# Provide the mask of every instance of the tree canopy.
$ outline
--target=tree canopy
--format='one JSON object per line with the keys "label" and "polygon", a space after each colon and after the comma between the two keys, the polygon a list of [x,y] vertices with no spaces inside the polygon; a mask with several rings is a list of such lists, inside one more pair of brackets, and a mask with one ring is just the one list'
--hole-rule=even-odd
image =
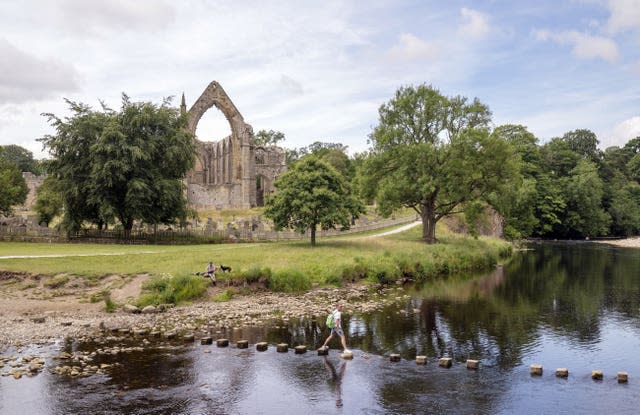
{"label": "tree canopy", "polygon": [[50,175],[44,181],[38,190],[34,209],[37,214],[39,224],[42,224],[47,227],[55,217],[59,215],[63,208],[62,193],[58,182],[54,176]]}
{"label": "tree canopy", "polygon": [[38,160],[34,159],[32,152],[20,146],[13,144],[10,145],[6,145],[0,146],[0,163],[10,163],[15,165],[22,172],[30,172],[36,174],[41,174],[41,168]]}
{"label": "tree canopy", "polygon": [[285,139],[285,134],[279,131],[269,130],[270,131],[263,130],[259,130],[254,136],[254,144],[257,146],[274,146]]}
{"label": "tree canopy", "polygon": [[20,170],[16,165],[0,160],[0,215],[11,216],[13,212],[13,206],[23,204],[26,200],[28,193],[28,188]]}
{"label": "tree canopy", "polygon": [[49,173],[55,176],[56,187],[62,194],[64,209],[64,224],[70,230],[76,230],[86,221],[96,224],[100,227],[114,222],[115,217],[126,231],[131,230],[135,219],[151,224],[170,224],[187,217],[187,203],[183,193],[182,179],[194,164],[196,150],[193,138],[186,130],[186,118],[165,99],[161,105],[145,102],[133,102],[123,93],[121,111],[115,111],[104,106],[98,112],[86,105],[68,101],[72,116],[62,119],[52,114],[44,114],[55,129],[56,134],[44,136],[41,140],[52,157],[47,166]]}
{"label": "tree canopy", "polygon": [[311,245],[316,245],[316,231],[318,227],[324,230],[335,228],[339,226],[343,229],[349,229],[352,220],[364,212],[364,207],[352,194],[349,184],[331,165],[313,156],[306,156],[276,180],[275,185],[277,192],[268,199],[264,212],[266,216],[273,220],[277,229],[290,228],[302,233],[310,229],[311,239]]}
{"label": "tree canopy", "polygon": [[489,201],[492,194],[504,190],[519,177],[519,167],[511,145],[499,134],[490,134],[489,127],[491,113],[488,107],[476,99],[470,101],[464,97],[446,97],[433,87],[424,84],[417,87],[400,87],[394,98],[379,108],[379,122],[370,136],[371,147],[369,156],[364,162],[360,181],[367,196],[375,198],[382,213],[387,214],[401,207],[413,208],[420,216],[423,224],[423,239],[429,243],[435,242],[435,225],[441,218],[464,211],[465,207],[474,205],[477,200]]}

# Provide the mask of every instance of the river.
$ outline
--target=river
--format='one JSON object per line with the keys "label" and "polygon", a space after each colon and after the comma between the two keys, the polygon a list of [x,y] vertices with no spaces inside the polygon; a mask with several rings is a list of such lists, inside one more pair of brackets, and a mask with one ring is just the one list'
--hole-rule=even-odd
{"label": "river", "polygon": [[[434,413],[469,414],[517,414],[639,413],[640,394],[640,250],[589,243],[533,243],[528,250],[517,253],[507,265],[480,275],[461,275],[431,282],[409,291],[409,298],[371,314],[345,315],[349,346],[354,354],[353,360],[342,360],[339,349],[332,349],[327,357],[318,356],[314,349],[323,343],[325,334],[315,321],[272,322],[266,327],[211,333],[232,339],[232,347],[152,341],[141,351],[97,354],[91,364],[110,364],[103,374],[73,378],[50,373],[50,367],[60,363],[53,358],[63,352],[86,353],[140,344],[138,340],[123,337],[106,344],[66,342],[24,351],[45,356],[48,369],[33,377],[15,380],[11,377],[0,377],[0,414],[411,414]],[[311,351],[304,354],[277,353],[275,343],[306,344]],[[535,363],[543,366],[543,376],[531,376],[529,367]],[[439,357],[452,357],[453,365],[449,368],[438,367]],[[465,364],[467,359],[480,360],[479,370],[468,370]],[[260,353],[254,346],[257,341],[269,341],[269,350]],[[249,349],[236,349],[234,340],[249,339]],[[617,383],[618,371],[628,372],[629,383]],[[568,368],[568,378],[555,377],[556,368]],[[415,355],[427,355],[427,365],[416,365]],[[591,371],[603,370],[603,380],[592,380]],[[390,362],[390,353],[401,354],[400,362]]]}

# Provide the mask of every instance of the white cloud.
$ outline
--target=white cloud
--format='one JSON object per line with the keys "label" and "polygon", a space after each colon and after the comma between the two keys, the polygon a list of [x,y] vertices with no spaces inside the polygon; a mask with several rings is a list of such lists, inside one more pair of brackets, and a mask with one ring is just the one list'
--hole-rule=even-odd
{"label": "white cloud", "polygon": [[391,58],[396,61],[408,61],[433,60],[437,58],[439,53],[438,48],[434,43],[425,41],[414,35],[409,33],[404,33],[399,36],[397,44],[391,49],[390,54]]}
{"label": "white cloud", "polygon": [[42,59],[17,48],[4,39],[0,39],[0,89],[0,104],[19,103],[46,98],[61,93],[74,91],[78,89],[78,80],[79,76],[74,67],[54,59]]}
{"label": "white cloud", "polygon": [[607,28],[609,32],[614,34],[629,30],[640,30],[640,0],[609,0],[610,16],[607,23]]}
{"label": "white cloud", "polygon": [[612,39],[600,36],[595,36],[575,31],[566,31],[555,33],[545,30],[538,30],[533,33],[539,41],[553,41],[559,44],[572,46],[572,52],[574,56],[583,59],[601,59],[611,63],[617,61],[619,57],[619,51],[616,43]]}
{"label": "white cloud", "polygon": [[81,32],[99,34],[105,30],[140,31],[154,31],[161,30],[174,21],[175,17],[175,10],[163,0],[103,0],[99,1],[73,0],[57,1],[54,16],[60,17],[60,23]]}
{"label": "white cloud", "polygon": [[637,137],[640,137],[640,116],[635,116],[621,122],[614,127],[612,132],[610,141],[611,145],[623,146],[625,144],[630,140]]}
{"label": "white cloud", "polygon": [[461,27],[461,33],[474,39],[480,39],[486,36],[490,31],[489,17],[485,14],[468,8],[463,8],[460,10],[463,20],[463,24]]}
{"label": "white cloud", "polygon": [[282,90],[288,94],[295,95],[300,95],[304,94],[304,89],[301,83],[290,77],[286,75],[282,75],[280,78],[280,86]]}

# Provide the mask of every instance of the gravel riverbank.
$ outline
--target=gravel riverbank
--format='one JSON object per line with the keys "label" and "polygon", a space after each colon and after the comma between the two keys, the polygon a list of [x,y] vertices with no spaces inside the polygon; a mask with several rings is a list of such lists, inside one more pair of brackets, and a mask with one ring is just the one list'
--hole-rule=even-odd
{"label": "gravel riverbank", "polygon": [[196,338],[203,336],[211,327],[226,327],[259,326],[276,317],[285,321],[302,318],[325,317],[335,302],[340,301],[346,313],[371,311],[390,303],[406,298],[400,286],[385,288],[354,284],[346,288],[316,289],[301,295],[261,292],[243,296],[236,296],[226,302],[203,302],[185,306],[167,308],[163,311],[133,314],[121,308],[113,313],[103,312],[104,303],[86,304],[71,303],[61,307],[60,302],[39,303],[39,307],[11,309],[6,299],[0,299],[0,353],[10,349],[31,345],[51,343],[64,338],[97,337],[109,335],[115,331],[154,332],[159,336],[184,335],[194,334]]}

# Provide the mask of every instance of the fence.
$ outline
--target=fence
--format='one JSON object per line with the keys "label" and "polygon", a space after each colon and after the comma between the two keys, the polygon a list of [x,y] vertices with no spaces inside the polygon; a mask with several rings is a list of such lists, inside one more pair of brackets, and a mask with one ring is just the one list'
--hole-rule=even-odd
{"label": "fence", "polygon": [[[195,229],[163,230],[156,231],[134,230],[127,232],[120,230],[107,230],[85,229],[70,235],[65,232],[50,228],[24,225],[16,226],[0,225],[0,240],[7,241],[38,242],[102,243],[141,244],[184,244],[236,242],[276,241],[310,239],[309,231],[303,234],[291,231],[273,231],[260,229],[256,230],[249,228],[228,228],[221,230]],[[415,216],[408,216],[398,218],[365,223],[357,223],[348,230],[321,230],[316,232],[316,237],[321,238],[365,232],[408,223],[415,220]]]}

